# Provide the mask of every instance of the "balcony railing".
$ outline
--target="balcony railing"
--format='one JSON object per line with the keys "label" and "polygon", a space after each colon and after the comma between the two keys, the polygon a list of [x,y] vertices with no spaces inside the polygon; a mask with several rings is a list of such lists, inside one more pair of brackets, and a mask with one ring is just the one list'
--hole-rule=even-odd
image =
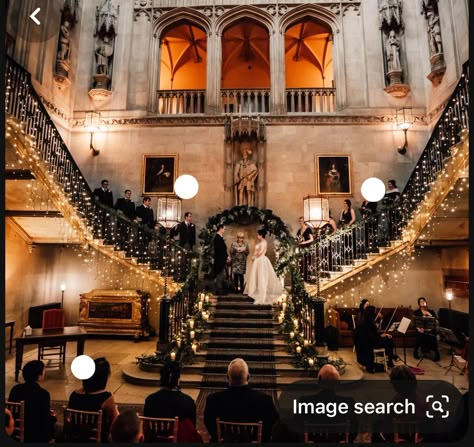
{"label": "balcony railing", "polygon": [[30,74],[12,59],[7,57],[6,72],[6,96],[5,105],[6,113],[18,120],[24,126],[22,130],[33,140],[37,157],[53,176],[57,184],[62,185],[63,191],[70,204],[85,221],[94,238],[104,240],[106,245],[113,245],[115,249],[125,251],[127,257],[136,258],[139,263],[148,264],[152,269],[161,270],[165,276],[173,277],[177,281],[181,281],[191,270],[193,254],[149,228],[131,221],[120,213],[94,200],[92,192],[61,136],[32,85]]}
{"label": "balcony railing", "polygon": [[286,89],[287,109],[287,113],[330,113],[335,111],[335,102],[336,88],[319,88],[315,89]]}
{"label": "balcony railing", "polygon": [[221,89],[222,109],[221,108],[222,113],[242,113],[246,114],[259,113],[270,113],[270,89]]}
{"label": "balcony railing", "polygon": [[205,106],[205,90],[160,90],[157,92],[158,98],[158,113],[166,115],[195,114],[203,114]]}

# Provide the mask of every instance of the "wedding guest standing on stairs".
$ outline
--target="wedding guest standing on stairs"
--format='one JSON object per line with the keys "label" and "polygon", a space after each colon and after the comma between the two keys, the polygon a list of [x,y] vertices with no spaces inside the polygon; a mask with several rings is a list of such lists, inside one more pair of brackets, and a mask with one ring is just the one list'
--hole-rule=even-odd
{"label": "wedding guest standing on stairs", "polygon": [[387,182],[387,189],[382,201],[382,212],[386,215],[385,220],[381,219],[383,223],[383,237],[386,241],[396,239],[399,235],[400,213],[397,208],[400,201],[400,193],[396,185],[396,181],[392,179]]}
{"label": "wedding guest standing on stairs", "polygon": [[141,205],[136,208],[136,215],[138,222],[149,227],[149,228],[154,229],[155,223],[153,210],[151,207],[151,197],[145,196]]}
{"label": "wedding guest standing on stairs", "polygon": [[[296,234],[296,240],[299,248],[309,248],[314,241],[313,230],[305,223],[303,215],[299,219],[299,223],[300,227]],[[310,254],[304,254],[300,262],[300,269],[303,276],[304,281],[308,281],[309,275],[311,256]]]}
{"label": "wedding guest standing on stairs", "polygon": [[179,224],[177,230],[179,234],[179,245],[187,250],[192,250],[196,242],[196,229],[195,225],[191,222],[192,220],[192,213],[187,211],[184,215],[184,221]]}
{"label": "wedding guest standing on stairs", "polygon": [[114,207],[117,210],[123,213],[128,219],[133,220],[136,218],[135,207],[135,203],[131,199],[132,192],[129,188],[124,191],[124,197],[118,199]]}
{"label": "wedding guest standing on stairs", "polygon": [[111,208],[113,207],[113,195],[112,191],[108,189],[109,183],[109,181],[105,179],[104,178],[101,182],[101,187],[97,188],[93,191],[93,194],[96,200]]}
{"label": "wedding guest standing on stairs", "polygon": [[262,442],[269,441],[271,436],[272,428],[279,418],[278,413],[271,396],[252,389],[249,384],[250,375],[247,363],[242,358],[236,358],[228,364],[227,377],[230,386],[225,390],[217,392],[208,396],[204,413],[204,423],[211,437],[211,442],[217,442],[217,437],[216,418],[228,422],[252,422],[256,423],[262,420]]}
{"label": "wedding guest standing on stairs", "polygon": [[227,247],[223,236],[226,228],[224,224],[219,224],[217,227],[217,232],[214,238],[214,263],[215,283],[215,287],[216,295],[223,294],[225,293],[224,288],[224,281],[226,270],[226,265],[230,258],[227,251]]}

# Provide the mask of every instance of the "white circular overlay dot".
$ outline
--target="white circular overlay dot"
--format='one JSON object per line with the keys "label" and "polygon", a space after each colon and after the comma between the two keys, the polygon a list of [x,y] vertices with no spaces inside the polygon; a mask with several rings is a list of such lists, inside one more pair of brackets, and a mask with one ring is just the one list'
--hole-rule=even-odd
{"label": "white circular overlay dot", "polygon": [[361,189],[361,193],[364,198],[370,202],[377,202],[383,198],[385,194],[385,186],[383,181],[375,177],[372,177],[365,180],[362,184]]}
{"label": "white circular overlay dot", "polygon": [[86,355],[80,355],[73,360],[71,364],[71,370],[73,374],[77,379],[84,380],[88,379],[94,374],[95,370],[95,364],[94,360],[90,357]]}
{"label": "white circular overlay dot", "polygon": [[185,174],[178,177],[174,185],[174,189],[176,194],[182,199],[190,199],[196,195],[199,189],[199,185],[197,180],[193,176]]}

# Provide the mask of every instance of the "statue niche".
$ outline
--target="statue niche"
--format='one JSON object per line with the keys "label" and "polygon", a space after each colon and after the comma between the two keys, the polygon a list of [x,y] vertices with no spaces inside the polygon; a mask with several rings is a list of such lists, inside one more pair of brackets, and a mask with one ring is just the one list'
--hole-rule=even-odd
{"label": "statue niche", "polygon": [[264,164],[265,142],[265,128],[263,122],[258,115],[256,119],[250,116],[240,116],[236,118],[228,115],[225,121],[225,158],[226,164],[225,175],[226,207],[241,206],[247,206],[264,207]]}

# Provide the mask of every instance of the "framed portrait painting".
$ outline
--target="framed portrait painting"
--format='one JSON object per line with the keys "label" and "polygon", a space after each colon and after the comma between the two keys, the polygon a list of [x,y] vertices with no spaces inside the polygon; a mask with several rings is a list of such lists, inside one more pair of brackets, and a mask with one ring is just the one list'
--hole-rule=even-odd
{"label": "framed portrait painting", "polygon": [[163,195],[174,194],[174,183],[177,177],[177,155],[170,155],[144,154],[142,168],[142,194],[145,195],[156,196]]}
{"label": "framed portrait painting", "polygon": [[316,191],[318,195],[337,196],[352,196],[352,184],[351,161],[350,155],[315,154],[315,161]]}

